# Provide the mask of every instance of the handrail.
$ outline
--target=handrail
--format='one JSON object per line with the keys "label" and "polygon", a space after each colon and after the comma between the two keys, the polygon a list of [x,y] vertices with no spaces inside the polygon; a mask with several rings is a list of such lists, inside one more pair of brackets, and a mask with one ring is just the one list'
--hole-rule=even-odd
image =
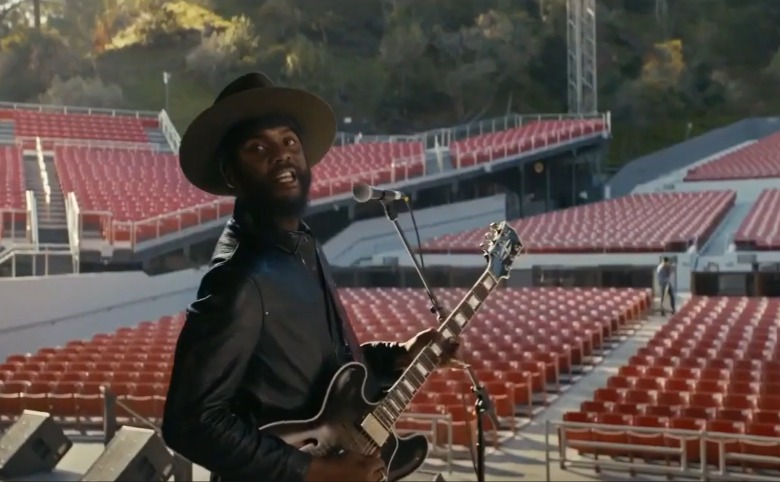
{"label": "handrail", "polygon": [[[211,220],[220,219],[230,214],[227,209],[222,212],[224,206],[232,206],[232,199],[218,198],[197,205],[135,221],[112,221],[108,223],[110,232],[107,237],[110,243],[119,242],[126,242],[134,249],[139,242],[159,238],[202,223],[204,219]],[[373,184],[389,184],[412,179],[422,179],[428,175],[442,173],[444,169],[438,169],[428,172],[429,167],[424,153],[394,159],[388,167],[363,173],[324,180],[314,185],[312,191],[318,199],[325,199],[334,196],[347,194],[357,182],[369,182]],[[605,124],[600,128],[582,125],[572,130],[558,130],[553,137],[548,134],[533,134],[516,139],[497,147],[492,146],[469,150],[469,154],[478,155],[487,151],[489,158],[488,163],[480,163],[484,165],[504,159],[511,155],[530,154],[537,150],[542,149],[588,135],[604,135]],[[510,150],[526,143],[527,139],[531,139],[530,150],[514,153]],[[451,165],[456,169],[475,167],[472,165],[461,165],[460,157],[455,157]],[[121,232],[126,239],[119,240],[114,236],[116,232]],[[82,216],[97,214],[94,212],[82,212]],[[141,235],[144,239],[139,239],[139,232],[145,228],[145,232]],[[455,153],[460,152],[460,146],[454,146]],[[195,216],[192,220],[185,220],[185,216]],[[213,209],[218,211],[214,219]],[[105,222],[106,211],[102,216]],[[419,173],[414,169],[419,168]]]}
{"label": "handrail", "polygon": [[26,235],[27,241],[32,243],[34,247],[37,246],[39,242],[39,232],[37,210],[37,201],[32,190],[25,191],[26,207]]}
{"label": "handrail", "polygon": [[0,101],[0,110],[9,109],[9,110],[30,111],[60,113],[80,113],[110,115],[116,117],[134,117],[138,118],[147,117],[155,117],[159,113],[152,111],[121,109],[98,108],[86,107],[72,106],[50,105],[14,102],[4,102]]}
{"label": "handrail", "polygon": [[77,199],[73,192],[69,192],[64,195],[66,218],[70,251],[73,258],[73,272],[77,274],[80,270],[80,258],[79,213],[79,208]]}
{"label": "handrail", "polygon": [[[562,470],[567,466],[630,471],[632,473],[654,473],[694,477],[710,481],[713,477],[728,480],[739,480],[742,473],[730,470],[733,466],[732,462],[750,462],[776,465],[780,464],[780,457],[748,454],[730,451],[726,444],[742,441],[761,446],[780,446],[780,437],[771,437],[755,435],[715,432],[704,429],[698,430],[617,425],[563,421],[545,421],[546,480],[551,481],[551,464],[557,462]],[[680,441],[679,447],[628,443],[616,443],[590,440],[577,438],[570,441],[567,435],[568,431],[576,432],[609,433],[630,435],[635,434],[646,439],[652,435],[675,438]],[[589,449],[633,454],[631,462],[582,458],[575,460],[567,459],[567,448],[581,451]],[[667,458],[679,457],[679,465],[660,465],[644,463],[643,458],[637,454],[663,455]],[[698,443],[699,460],[698,467],[691,467],[688,460],[688,446],[690,442]],[[708,444],[717,444],[718,454],[718,468],[712,468],[708,463]],[[552,456],[553,448],[549,438],[554,428],[558,436],[557,452],[558,458]],[[776,475],[759,476],[751,473],[750,480],[778,480]]]}
{"label": "handrail", "polygon": [[[98,216],[103,226],[108,232],[106,237],[111,244],[128,242],[133,249],[141,241],[155,239],[201,223],[205,220],[215,220],[213,210],[217,211],[216,220],[229,215],[228,211],[222,212],[223,206],[232,204],[232,200],[217,198],[197,205],[132,221],[116,221],[112,213],[105,211],[81,211],[82,226],[84,216]],[[373,184],[389,184],[412,179],[421,179],[429,175],[444,172],[444,163],[438,166],[434,165],[430,173],[425,152],[395,159],[386,167],[363,173],[324,180],[312,186],[315,199],[326,199],[333,196],[346,195],[357,181],[367,181]],[[509,151],[526,143],[530,138],[530,149],[525,151],[526,154],[582,136],[593,135],[606,135],[607,123],[605,123],[596,128],[590,125],[583,125],[568,129],[558,129],[553,137],[548,134],[530,134],[497,147],[491,146],[468,150],[469,154],[478,155],[488,153],[488,163],[505,159],[509,156],[523,153]],[[445,149],[452,149],[454,156],[452,168],[459,169],[472,166],[461,165],[461,158],[457,155],[462,152],[462,145],[451,146],[442,144],[435,138],[436,143]],[[102,141],[69,140],[65,141],[59,140],[54,145],[67,145],[106,146],[113,145]],[[573,118],[606,119],[603,114],[593,116],[567,115],[543,116],[533,116],[534,121],[549,118]],[[144,150],[155,151],[155,146],[148,144],[127,143],[128,146]],[[527,118],[518,115],[516,122],[527,122]],[[146,230],[142,235],[143,239],[139,240],[139,230]],[[118,231],[124,239],[117,239],[115,235]],[[161,111],[161,119],[168,115]],[[188,216],[195,219],[183,219]]]}
{"label": "handrail", "polygon": [[[569,130],[570,136],[564,138],[564,131],[558,130],[552,139],[549,134],[541,133],[532,133],[498,145],[491,145],[465,149],[459,144],[452,146],[453,152],[453,168],[458,169],[475,165],[462,166],[460,155],[487,156],[487,163],[503,160],[511,156],[517,156],[523,154],[530,154],[535,151],[570,141],[575,141],[590,136],[606,135],[606,123],[603,128],[588,128],[583,125],[578,126],[579,132]],[[524,151],[520,149],[530,140],[530,147]]]}
{"label": "handrail", "polygon": [[[230,215],[232,212],[233,198],[216,198],[200,204],[134,221],[111,221],[111,227],[112,235],[108,237],[110,242],[115,240],[113,234],[119,229],[129,232],[129,243],[133,248],[139,242],[137,234],[139,229],[148,226],[154,231],[149,233],[152,239],[158,238],[162,235],[180,231],[184,228],[201,224],[205,217],[209,220],[218,220]],[[369,182],[378,184],[393,183],[419,177],[412,171],[416,168],[420,168],[421,175],[425,176],[426,166],[425,157],[423,153],[394,159],[388,167],[364,173],[359,177],[352,175],[329,179],[315,185],[313,189],[321,189],[325,186],[325,198],[350,192],[354,184],[369,177]],[[163,233],[162,224],[167,221],[171,221],[175,225],[173,231]],[[194,223],[188,224],[181,216],[195,215]],[[96,215],[96,212],[82,212],[82,217],[86,215]],[[343,191],[336,190],[342,186],[346,186]],[[108,212],[101,212],[102,216],[108,215]],[[216,218],[211,211],[216,209]]]}
{"label": "handrail", "polygon": [[463,124],[408,134],[368,135],[357,133],[339,133],[337,138],[341,145],[362,142],[395,142],[401,140],[416,140],[426,142],[426,147],[431,148],[436,141],[441,145],[448,146],[452,140],[456,140],[474,136],[517,127],[530,123],[549,120],[569,120],[602,118],[609,124],[611,133],[611,115],[601,113],[583,114],[561,113],[533,114],[521,114],[513,113],[508,115],[485,119]]}
{"label": "handrail", "polygon": [[39,172],[44,192],[45,203],[50,206],[51,200],[51,192],[52,194],[51,186],[49,182],[48,173],[45,165],[41,139],[38,135],[35,137],[36,155]]}
{"label": "handrail", "polygon": [[159,112],[158,119],[160,129],[168,142],[169,145],[173,151],[178,154],[181,140],[179,134],[171,120],[167,112],[164,109]]}
{"label": "handrail", "polygon": [[[125,150],[132,150],[145,151],[160,152],[161,150],[158,145],[144,142],[136,142],[114,141],[104,140],[51,138],[40,137],[45,141],[50,142],[52,147],[75,147],[98,148]],[[28,138],[21,137],[20,139],[24,140]]]}

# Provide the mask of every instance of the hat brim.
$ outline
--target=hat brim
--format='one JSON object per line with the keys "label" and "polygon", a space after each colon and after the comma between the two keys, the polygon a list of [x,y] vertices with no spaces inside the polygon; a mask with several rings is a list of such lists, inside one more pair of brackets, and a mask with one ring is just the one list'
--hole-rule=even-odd
{"label": "hat brim", "polygon": [[265,87],[251,89],[232,95],[204,110],[188,127],[181,140],[179,154],[181,169],[185,176],[193,185],[206,192],[216,195],[233,195],[232,189],[228,187],[221,172],[217,156],[221,141],[231,128],[239,123],[272,115],[278,115],[292,118],[300,125],[301,142],[308,165],[312,167],[321,161],[332,146],[335,139],[337,124],[334,112],[328,103],[319,97],[304,90],[282,87]]}

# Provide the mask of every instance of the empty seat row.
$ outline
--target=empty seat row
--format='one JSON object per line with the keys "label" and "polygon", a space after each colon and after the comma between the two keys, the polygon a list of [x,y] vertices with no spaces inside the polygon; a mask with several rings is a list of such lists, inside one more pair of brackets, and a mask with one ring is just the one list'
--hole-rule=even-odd
{"label": "empty seat row", "polygon": [[[594,440],[643,445],[634,439],[654,440],[653,444],[668,445],[671,436],[659,429],[668,428],[715,431],[741,435],[758,435],[776,437],[780,446],[780,365],[778,335],[780,328],[780,300],[772,298],[718,297],[694,297],[657,332],[653,339],[607,380],[606,386],[596,389],[592,399],[582,402],[579,411],[566,414],[563,421],[613,425],[627,425],[625,429],[610,427],[602,430],[613,434],[601,440],[602,428],[573,429],[569,434],[579,440],[585,437]],[[638,447],[636,451],[626,448],[604,448],[601,454],[624,455],[635,452],[644,458],[655,458]],[[630,427],[643,422],[651,421],[659,430],[654,434],[632,434]],[[699,461],[698,449],[687,454],[688,461]],[[708,463],[718,463],[716,451],[707,456]],[[578,447],[582,451],[593,453],[597,449]],[[743,440],[738,442],[754,446],[761,444]],[[747,466],[756,466],[743,460]]]}
{"label": "empty seat row", "polygon": [[466,168],[483,163],[498,160],[503,160],[540,149],[577,140],[589,135],[604,133],[607,127],[601,119],[566,119],[562,120],[543,120],[531,122],[520,127],[475,136],[452,142],[450,146],[454,168]]}
{"label": "empty seat row", "polygon": [[[707,240],[734,204],[737,195],[732,191],[703,191],[699,192],[678,192],[637,194],[515,220],[511,224],[522,235],[526,253],[656,252],[683,251],[693,246],[701,247]],[[477,252],[483,233],[479,229],[444,235],[430,240],[423,245],[422,251],[432,253],[468,253]]]}
{"label": "empty seat row", "polygon": [[[473,367],[496,400],[501,419],[514,428],[516,410],[530,414],[533,403],[545,403],[547,392],[560,388],[560,378],[580,366],[592,364],[594,354],[610,336],[642,319],[651,303],[648,290],[631,289],[549,288],[508,288],[496,291],[464,333],[463,356]],[[88,340],[74,340],[61,347],[40,348],[35,354],[10,355],[0,367],[0,411],[9,420],[30,402],[36,404],[53,403],[45,397],[47,393],[57,394],[52,399],[61,399],[64,392],[72,392],[72,400],[59,405],[60,415],[65,406],[89,412],[70,414],[76,418],[89,416],[94,406],[80,404],[81,398],[93,399],[101,385],[123,397],[163,397],[169,378],[177,336],[185,322],[183,313],[145,322],[133,328],[122,328],[113,333],[97,334]],[[357,289],[339,290],[360,340],[401,340],[434,323],[424,291],[412,289]],[[468,379],[463,370],[443,369],[433,374],[414,401],[414,405],[431,405],[451,415],[470,395]],[[452,306],[465,295],[463,289],[441,289],[438,294],[444,306]],[[160,410],[160,402],[145,398],[149,411]]]}
{"label": "empty seat row", "polygon": [[768,178],[775,178],[780,177],[780,133],[776,133],[759,140],[759,141],[693,168],[688,171],[684,179],[686,182]]}
{"label": "empty seat row", "polygon": [[[761,193],[735,234],[733,240],[737,249],[748,250],[780,250],[780,189],[766,189]],[[777,149],[780,150],[780,144]]]}

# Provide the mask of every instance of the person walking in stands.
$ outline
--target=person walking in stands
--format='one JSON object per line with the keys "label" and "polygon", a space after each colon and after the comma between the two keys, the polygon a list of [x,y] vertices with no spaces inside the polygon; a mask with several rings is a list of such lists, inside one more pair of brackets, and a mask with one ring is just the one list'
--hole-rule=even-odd
{"label": "person walking in stands", "polygon": [[301,219],[308,203],[313,167],[323,159],[335,140],[336,118],[329,104],[306,91],[274,86],[268,76],[252,72],[233,81],[218,96],[214,104],[199,115],[187,129],[181,141],[180,162],[183,173],[193,185],[211,194],[236,197],[235,210],[218,242],[208,271],[201,281],[196,300],[187,308],[186,321],[178,338],[162,426],[163,439],[175,451],[212,472],[212,480],[313,481],[377,481],[386,467],[379,456],[353,453],[316,458],[256,429],[272,422],[313,418],[319,411],[332,376],[348,361],[363,361],[369,370],[368,390],[380,396],[381,387],[391,385],[424,347],[434,340],[445,348],[438,364],[450,362],[459,347],[456,342],[442,340],[437,330],[425,330],[403,343],[378,342],[359,345],[335,289],[327,263],[315,238]]}
{"label": "person walking in stands", "polygon": [[661,314],[665,316],[664,300],[668,292],[672,315],[676,312],[676,303],[674,287],[673,288],[672,279],[673,267],[668,257],[663,257],[656,270],[656,276],[659,288],[661,292],[660,300]]}

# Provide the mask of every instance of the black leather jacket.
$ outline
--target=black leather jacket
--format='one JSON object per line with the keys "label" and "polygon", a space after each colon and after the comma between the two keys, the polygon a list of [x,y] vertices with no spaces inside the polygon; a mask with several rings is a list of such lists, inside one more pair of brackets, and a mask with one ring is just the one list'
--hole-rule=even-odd
{"label": "black leather jacket", "polygon": [[406,351],[397,344],[379,342],[359,346],[346,318],[343,307],[336,296],[328,268],[317,244],[306,226],[298,232],[273,235],[258,233],[251,218],[238,207],[217,245],[210,269],[203,278],[195,301],[187,310],[187,318],[177,343],[172,376],[165,406],[162,432],[168,445],[183,456],[228,480],[294,481],[303,479],[311,460],[310,456],[291,447],[275,437],[261,434],[256,428],[274,421],[308,419],[318,412],[331,377],[342,364],[353,359],[364,362],[373,374],[370,384],[375,390],[397,378],[398,356]]}

